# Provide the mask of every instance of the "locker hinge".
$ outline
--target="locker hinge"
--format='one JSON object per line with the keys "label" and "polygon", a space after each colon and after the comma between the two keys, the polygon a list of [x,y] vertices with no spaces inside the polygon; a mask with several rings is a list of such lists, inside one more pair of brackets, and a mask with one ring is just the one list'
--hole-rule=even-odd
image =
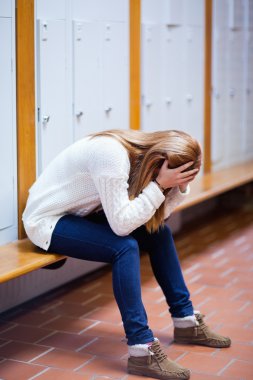
{"label": "locker hinge", "polygon": [[40,109],[38,106],[37,111],[37,119],[39,123],[40,121]]}
{"label": "locker hinge", "polygon": [[11,59],[11,72],[13,72],[13,59]]}

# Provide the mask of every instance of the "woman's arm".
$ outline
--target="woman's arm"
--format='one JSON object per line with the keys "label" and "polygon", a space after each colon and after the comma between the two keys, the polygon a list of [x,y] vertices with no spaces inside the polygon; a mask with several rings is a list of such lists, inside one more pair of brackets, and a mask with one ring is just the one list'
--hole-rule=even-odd
{"label": "woman's arm", "polygon": [[137,228],[144,224],[153,216],[155,212],[160,206],[165,199],[165,197],[154,182],[150,182],[143,190],[140,195],[132,200],[129,199],[127,178],[121,177],[122,178],[101,176],[94,179],[95,184],[100,196],[102,206],[112,230],[118,235],[123,236],[129,234]]}
{"label": "woman's arm", "polygon": [[186,191],[182,191],[183,189],[178,186],[172,188],[168,194],[166,195],[165,204],[165,208],[164,219],[166,219],[171,215],[174,210],[185,198],[190,192],[190,186],[188,183],[185,189],[184,190]]}
{"label": "woman's arm", "polygon": [[165,199],[163,192],[159,188],[152,180],[143,190],[141,194],[132,200],[129,199],[128,190],[129,184],[128,184],[130,165],[128,155],[124,147],[120,143],[110,138],[106,137],[104,138],[98,138],[92,144],[88,166],[91,177],[99,194],[102,206],[112,230],[118,235],[124,236],[129,234],[134,230],[148,221],[153,216],[155,212],[160,206]]}

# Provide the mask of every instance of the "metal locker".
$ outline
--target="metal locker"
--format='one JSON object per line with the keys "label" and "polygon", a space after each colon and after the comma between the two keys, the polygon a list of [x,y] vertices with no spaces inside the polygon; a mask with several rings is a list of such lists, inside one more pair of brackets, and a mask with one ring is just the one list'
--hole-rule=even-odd
{"label": "metal locker", "polygon": [[228,4],[229,4],[229,28],[235,30],[244,28],[244,24],[247,1],[245,0],[230,0]]}
{"label": "metal locker", "polygon": [[163,0],[162,3],[162,22],[167,25],[170,26],[182,25],[183,23],[183,12],[182,12],[184,0]]}
{"label": "metal locker", "polygon": [[244,156],[245,160],[253,158],[253,100],[253,31],[251,30],[246,33],[246,47],[247,51],[246,58],[247,56],[246,63],[246,77],[245,98],[245,127],[244,152]]}
{"label": "metal locker", "polygon": [[79,139],[88,134],[99,130],[99,104],[101,100],[101,88],[99,80],[99,57],[101,28],[101,24],[98,22],[73,21],[73,78],[74,100],[73,119],[74,117],[74,132],[75,140]]}
{"label": "metal locker", "polygon": [[142,129],[146,131],[160,130],[161,120],[160,121],[161,114],[161,76],[160,69],[161,65],[160,32],[160,26],[156,24],[142,24],[142,61],[141,76],[142,98]]}
{"label": "metal locker", "polygon": [[99,111],[101,119],[100,126],[99,126],[101,130],[114,128],[127,129],[129,125],[128,107],[129,99],[128,82],[129,84],[128,35],[128,28],[126,23],[107,22],[102,24],[101,54],[100,61],[101,94],[102,95],[100,107]]}
{"label": "metal locker", "polygon": [[242,159],[242,148],[243,114],[243,88],[244,58],[243,54],[244,48],[244,31],[240,30],[234,31],[228,30],[228,50],[227,69],[228,81],[227,124],[226,137],[228,149],[227,163],[231,165],[236,163]]}
{"label": "metal locker", "polygon": [[12,17],[12,7],[15,6],[12,0],[0,0],[0,17]]}
{"label": "metal locker", "polygon": [[229,12],[229,1],[231,0],[214,0],[213,3],[213,25],[219,29],[222,28],[227,28],[229,21],[229,16],[228,18]]}
{"label": "metal locker", "polygon": [[84,20],[89,21],[121,21],[128,22],[128,12],[129,4],[128,0],[83,0],[72,0],[72,14],[74,19]]}
{"label": "metal locker", "polygon": [[183,89],[182,93],[183,101],[182,111],[183,115],[183,122],[182,129],[196,138],[202,143],[203,141],[203,91],[204,85],[203,80],[204,54],[203,56],[204,48],[204,43],[203,28],[199,27],[184,27],[184,36],[182,48],[183,55],[183,71],[182,75],[183,81]]}
{"label": "metal locker", "polygon": [[[193,26],[202,26],[203,28],[204,22],[204,14],[205,0],[183,0],[183,3],[181,7],[181,13],[183,13],[183,19],[184,25]],[[223,0],[218,0],[221,1]]]}
{"label": "metal locker", "polygon": [[170,129],[182,129],[182,90],[183,92],[182,83],[182,73],[184,68],[183,66],[182,51],[178,47],[183,45],[183,29],[180,27],[171,27],[162,25],[161,40],[161,69],[159,70],[162,78],[161,85],[161,122],[159,128],[163,130]]}
{"label": "metal locker", "polygon": [[252,30],[253,28],[253,0],[248,0],[248,2],[246,12],[246,26],[245,24],[246,28],[247,28]]}
{"label": "metal locker", "polygon": [[214,169],[219,169],[224,165],[225,155],[225,148],[224,144],[225,138],[225,131],[227,120],[226,121],[227,111],[226,113],[228,91],[227,78],[227,66],[228,32],[224,29],[219,29],[214,27],[213,35],[212,68],[212,130],[211,137],[212,141],[211,145],[212,149],[211,154],[212,158],[212,162]]}
{"label": "metal locker", "polygon": [[158,23],[161,21],[162,15],[162,8],[164,5],[164,0],[141,0],[141,18],[143,23],[146,24]]}
{"label": "metal locker", "polygon": [[73,141],[73,135],[71,123],[69,123],[69,112],[71,112],[71,105],[68,104],[67,84],[66,49],[66,26],[64,20],[38,20],[37,25],[38,38],[37,53],[37,73],[38,81],[37,85],[38,91],[37,101],[38,109],[38,171],[41,172],[54,157]]}
{"label": "metal locker", "polygon": [[0,193],[0,230],[5,229],[13,225],[14,223],[14,204],[15,200],[14,187],[14,180],[16,180],[16,175],[14,172],[14,161],[16,152],[15,148],[13,108],[15,94],[13,91],[13,83],[12,56],[12,19],[8,17],[0,17],[0,45],[0,49],[1,53],[0,58],[0,112],[1,116],[0,131],[1,136],[0,143],[0,176],[1,180]]}
{"label": "metal locker", "polygon": [[64,1],[60,0],[36,0],[36,10],[37,18],[40,19],[50,20],[55,19],[53,20],[60,19],[65,19],[66,17],[67,11],[66,7],[67,1],[65,0]]}

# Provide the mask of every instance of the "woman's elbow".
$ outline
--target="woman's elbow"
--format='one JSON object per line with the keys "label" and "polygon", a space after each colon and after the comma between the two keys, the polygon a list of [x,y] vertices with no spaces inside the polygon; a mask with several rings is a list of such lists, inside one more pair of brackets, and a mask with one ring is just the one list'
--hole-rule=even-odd
{"label": "woman's elbow", "polygon": [[116,235],[121,236],[125,236],[129,235],[132,231],[133,230],[128,227],[124,225],[121,225],[116,223],[112,225],[111,224],[111,228]]}

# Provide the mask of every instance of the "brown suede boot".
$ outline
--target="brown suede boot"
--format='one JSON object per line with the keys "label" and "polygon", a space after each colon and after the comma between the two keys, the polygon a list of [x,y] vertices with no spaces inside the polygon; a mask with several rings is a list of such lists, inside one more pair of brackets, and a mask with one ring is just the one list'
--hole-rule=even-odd
{"label": "brown suede boot", "polygon": [[140,376],[145,376],[159,379],[168,380],[188,380],[190,377],[190,371],[187,369],[182,367],[176,363],[170,360],[167,356],[163,351],[158,340],[155,340],[152,344],[148,349],[150,351],[150,355],[146,356],[130,356],[128,359],[128,373]]}
{"label": "brown suede boot", "polygon": [[201,345],[218,348],[223,348],[231,346],[231,341],[229,337],[225,337],[215,333],[215,332],[211,331],[209,327],[203,322],[204,315],[200,314],[196,314],[196,319],[199,325],[197,326],[182,328],[174,327],[174,340],[176,343]]}

